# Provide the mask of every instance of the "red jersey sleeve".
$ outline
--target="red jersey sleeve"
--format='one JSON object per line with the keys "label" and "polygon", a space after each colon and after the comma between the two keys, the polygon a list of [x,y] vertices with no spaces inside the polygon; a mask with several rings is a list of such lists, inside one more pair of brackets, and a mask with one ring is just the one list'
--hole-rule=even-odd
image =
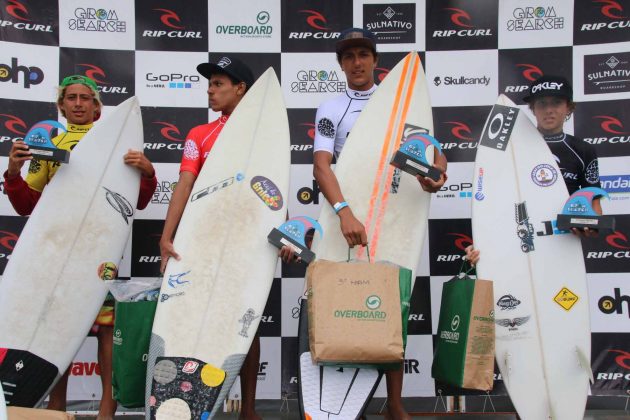
{"label": "red jersey sleeve", "polygon": [[41,195],[41,193],[29,187],[20,174],[13,177],[8,177],[8,171],[5,171],[4,176],[4,189],[13,207],[19,215],[26,216],[31,214]]}
{"label": "red jersey sleeve", "polygon": [[137,210],[143,210],[149,203],[156,189],[157,185],[157,179],[155,174],[152,178],[141,176],[139,195],[137,205]]}

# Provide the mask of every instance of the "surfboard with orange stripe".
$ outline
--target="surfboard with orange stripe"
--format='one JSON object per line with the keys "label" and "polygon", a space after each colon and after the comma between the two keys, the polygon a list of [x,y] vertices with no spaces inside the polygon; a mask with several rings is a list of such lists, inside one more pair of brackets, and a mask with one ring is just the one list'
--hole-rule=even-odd
{"label": "surfboard with orange stripe", "polygon": [[[420,133],[433,135],[433,123],[428,91],[420,58],[416,52],[411,52],[393,68],[366,105],[347,139],[334,171],[345,199],[358,219],[364,224],[368,237],[370,257],[371,261],[389,261],[415,271],[418,265],[425,236],[431,195],[422,190],[416,178],[391,166],[390,161],[406,138]],[[379,375],[370,369],[347,369],[321,368],[311,363],[307,347],[300,345],[300,379],[302,408],[312,420],[321,418],[358,419],[378,384]],[[338,218],[331,206],[324,203],[318,220],[326,233],[323,237],[316,236],[312,247],[318,258],[336,261],[346,260],[348,253],[348,245],[341,232]],[[359,247],[351,254],[355,258],[367,260],[367,248]],[[430,147],[426,154],[430,162],[433,158],[433,151]]]}

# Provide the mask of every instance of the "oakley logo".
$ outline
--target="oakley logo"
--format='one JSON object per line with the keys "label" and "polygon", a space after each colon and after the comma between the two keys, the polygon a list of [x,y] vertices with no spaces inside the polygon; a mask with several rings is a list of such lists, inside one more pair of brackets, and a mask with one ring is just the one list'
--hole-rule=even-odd
{"label": "oakley logo", "polygon": [[179,17],[175,12],[171,10],[158,8],[159,9],[152,9],[163,13],[160,18],[161,22],[165,25],[171,28],[176,29],[184,29],[184,27],[176,25],[174,22],[181,23],[181,19]]}
{"label": "oakley logo", "polygon": [[540,77],[544,75],[543,74],[542,70],[538,67],[534,65],[530,64],[516,64],[517,67],[519,67],[523,68],[522,74],[524,78],[532,82],[536,80]]}
{"label": "oakley logo", "polygon": [[600,125],[603,130],[609,133],[622,135],[623,134],[629,134],[624,131],[618,131],[618,129],[624,130],[623,125],[620,120],[614,117],[602,115],[594,116],[593,115],[593,119],[597,119],[601,120]]}
{"label": "oakley logo", "polygon": [[308,25],[315,29],[326,31],[331,30],[324,25],[327,25],[327,21],[325,17],[320,13],[314,10],[300,10],[299,13],[304,13],[310,15],[306,19]]}
{"label": "oakley logo", "polygon": [[5,9],[8,13],[16,19],[27,22],[32,21],[26,17],[29,14],[27,8],[22,4],[16,0],[8,0],[8,4]]}
{"label": "oakley logo", "polygon": [[471,135],[471,129],[465,124],[460,122],[452,121],[446,121],[445,124],[451,125],[451,134],[455,137],[461,140],[467,141],[471,141],[474,139],[465,134]]}
{"label": "oakley logo", "polygon": [[[0,114],[0,116],[5,117],[7,119],[4,123],[5,128],[14,133],[21,136],[25,136],[27,127],[25,122],[21,119],[13,115],[7,114]],[[18,129],[17,126],[22,127],[23,130]]]}
{"label": "oakley logo", "polygon": [[160,131],[160,134],[166,139],[172,141],[181,142],[185,140],[172,136],[175,135],[180,136],[181,134],[178,128],[174,125],[170,123],[159,121],[154,121],[153,124],[157,124],[163,126]]}
{"label": "oakley logo", "polygon": [[446,8],[443,10],[447,10],[451,12],[450,18],[453,23],[458,26],[465,28],[471,28],[474,26],[470,25],[471,19],[470,15],[465,11],[461,9],[453,8]]}

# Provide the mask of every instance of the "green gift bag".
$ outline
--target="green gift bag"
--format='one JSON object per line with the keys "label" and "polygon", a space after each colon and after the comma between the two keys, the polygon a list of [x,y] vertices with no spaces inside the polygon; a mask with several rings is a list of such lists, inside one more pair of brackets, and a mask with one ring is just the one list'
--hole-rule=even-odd
{"label": "green gift bag", "polygon": [[145,403],[145,388],[147,359],[153,321],[158,301],[117,302],[115,306],[115,317],[113,347],[113,374],[112,378],[113,398],[123,406],[129,408],[143,407]]}
{"label": "green gift bag", "polygon": [[432,374],[433,378],[458,387],[488,391],[492,389],[494,368],[494,307],[492,282],[487,280],[475,280],[466,275],[455,277],[445,283],[443,287],[438,327],[437,341],[432,368]]}

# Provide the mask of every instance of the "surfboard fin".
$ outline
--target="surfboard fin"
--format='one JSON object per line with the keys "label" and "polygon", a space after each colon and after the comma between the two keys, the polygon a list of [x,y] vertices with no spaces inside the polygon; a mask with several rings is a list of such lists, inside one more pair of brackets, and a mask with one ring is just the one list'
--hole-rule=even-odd
{"label": "surfboard fin", "polygon": [[576,347],[576,352],[578,360],[579,365],[584,369],[589,378],[591,384],[595,383],[594,382],[594,376],[591,368],[589,359],[582,350],[578,347]]}
{"label": "surfboard fin", "polygon": [[508,351],[504,354],[503,361],[504,369],[500,372],[502,373],[503,381],[507,384],[509,381],[509,376],[512,370],[512,362],[511,355]]}

